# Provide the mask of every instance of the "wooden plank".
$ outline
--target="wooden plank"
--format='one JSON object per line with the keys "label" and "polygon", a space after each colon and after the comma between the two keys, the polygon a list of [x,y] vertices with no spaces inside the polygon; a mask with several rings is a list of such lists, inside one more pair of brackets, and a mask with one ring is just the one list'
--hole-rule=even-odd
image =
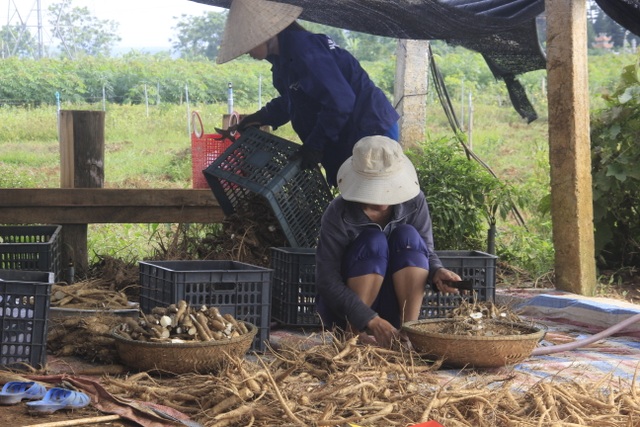
{"label": "wooden plank", "polygon": [[224,219],[224,215],[211,191],[206,189],[78,189],[0,189],[0,224],[28,224],[45,223],[68,224],[117,223],[156,223],[160,222],[177,223],[187,222],[196,223],[211,223],[220,222]]}

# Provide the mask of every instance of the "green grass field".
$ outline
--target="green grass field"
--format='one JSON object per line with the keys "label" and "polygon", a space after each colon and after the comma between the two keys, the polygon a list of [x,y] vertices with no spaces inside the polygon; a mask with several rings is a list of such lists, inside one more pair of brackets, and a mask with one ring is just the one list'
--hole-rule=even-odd
{"label": "green grass field", "polygon": [[[205,133],[214,133],[213,126],[221,126],[227,105],[184,106],[167,104],[147,108],[143,105],[131,106],[107,105],[105,119],[105,188],[191,188],[191,141],[189,117],[191,112],[198,111],[202,117]],[[546,122],[543,110],[539,120],[527,125],[509,105],[497,105],[482,103],[474,108],[473,149],[503,180],[521,185],[545,185],[546,173]],[[32,109],[0,107],[0,166],[4,172],[0,180],[0,188],[57,188],[60,184],[60,161],[56,110],[53,106]],[[158,237],[169,233],[174,224],[94,224],[89,227],[89,251],[92,262],[105,255],[136,261],[154,254]],[[434,102],[428,106],[427,139],[452,138],[453,134],[438,103]],[[300,142],[288,124],[275,133],[289,140]],[[65,107],[69,110],[77,109],[100,110],[101,106],[84,106]],[[253,112],[237,105],[239,113]]]}
{"label": "green grass field", "polygon": [[[471,95],[471,106],[467,91],[476,86],[452,75],[446,80],[452,107],[471,147],[502,181],[516,187],[527,202],[521,213],[526,222],[526,229],[509,219],[499,221],[497,242],[506,252],[500,255],[536,277],[552,270],[553,258],[550,218],[538,212],[538,205],[549,192],[549,174],[546,95],[544,91],[544,71],[522,76],[531,100],[539,115],[537,120],[527,125],[510,104],[502,82],[495,82]],[[227,110],[227,104],[198,104],[120,105],[107,103],[105,121],[105,188],[191,188],[191,155],[190,114],[197,110],[202,117],[205,133],[214,133],[213,127],[222,125],[222,119]],[[0,176],[0,188],[55,188],[60,186],[60,164],[56,106],[35,107],[0,107],[0,166],[4,172]],[[160,237],[166,237],[176,226],[171,224],[94,224],[89,228],[89,250],[93,262],[101,255],[110,255],[135,261],[152,255]],[[600,105],[600,94],[612,87],[622,66],[630,57],[590,57],[590,89],[594,106]],[[434,91],[427,93],[426,141],[454,140],[455,136]],[[284,139],[300,142],[288,124],[275,132]],[[102,110],[102,104],[90,105],[63,104],[62,109],[79,109]],[[252,113],[256,108],[255,103],[234,106],[240,114]]]}

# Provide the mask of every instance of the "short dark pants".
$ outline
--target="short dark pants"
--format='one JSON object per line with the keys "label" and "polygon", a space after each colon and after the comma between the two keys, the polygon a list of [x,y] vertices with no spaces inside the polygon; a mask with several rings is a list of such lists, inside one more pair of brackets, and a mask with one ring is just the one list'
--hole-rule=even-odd
{"label": "short dark pants", "polygon": [[[348,247],[342,263],[342,276],[345,281],[349,278],[370,274],[376,274],[384,276],[382,287],[372,306],[379,316],[388,321],[396,328],[401,328],[401,315],[400,310],[392,281],[392,274],[406,267],[418,267],[428,270],[429,266],[428,257],[429,253],[424,241],[412,225],[403,224],[394,229],[388,239],[382,231],[373,227],[362,232]],[[346,329],[347,323],[345,314],[334,313],[319,295],[316,299],[316,308],[325,327]]]}

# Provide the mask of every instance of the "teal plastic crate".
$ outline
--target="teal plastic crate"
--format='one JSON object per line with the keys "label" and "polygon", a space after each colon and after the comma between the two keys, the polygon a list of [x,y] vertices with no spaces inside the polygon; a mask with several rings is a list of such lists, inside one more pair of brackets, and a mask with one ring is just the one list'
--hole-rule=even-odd
{"label": "teal plastic crate", "polygon": [[[308,326],[320,327],[321,323],[315,309],[316,286],[315,279],[315,248],[286,248],[271,248],[271,266],[273,270],[272,291],[272,319],[282,324],[301,327]],[[436,251],[442,262],[444,267],[457,273],[464,280],[473,280],[473,291],[460,291],[460,294],[443,294],[433,290],[427,285],[420,312],[420,318],[432,318],[445,317],[464,300],[495,301],[495,275],[497,256],[479,251]]]}
{"label": "teal plastic crate", "polygon": [[312,326],[316,327],[320,325],[320,321],[315,309],[316,288],[315,277],[315,248],[279,248],[271,247],[271,266],[273,270],[272,289],[272,319],[281,324],[285,325],[302,327],[307,326]]}
{"label": "teal plastic crate", "polygon": [[203,171],[206,179],[225,215],[252,209],[252,196],[259,196],[267,203],[274,214],[290,247],[316,247],[322,215],[333,197],[327,183],[318,167],[311,170],[302,169],[300,160],[291,160],[292,156],[300,149],[300,145],[255,128],[248,128],[240,137]]}
{"label": "teal plastic crate", "polygon": [[49,310],[51,286],[49,273],[22,271],[0,270],[0,367],[12,369],[23,369],[27,365],[40,369],[46,365],[47,325],[47,315]]}
{"label": "teal plastic crate", "polygon": [[240,262],[224,260],[192,260],[188,261],[149,261],[139,262],[140,278],[140,309],[147,314],[155,307],[165,307],[184,299],[189,305],[196,306],[204,305],[217,307],[222,314],[230,314],[236,319],[251,323],[257,327],[258,331],[251,348],[256,351],[264,351],[266,347],[265,343],[269,338],[271,299],[271,286],[272,270]]}
{"label": "teal plastic crate", "polygon": [[61,233],[62,227],[58,225],[28,225],[24,226],[0,226],[0,269],[7,270],[21,270],[47,272],[52,272],[56,281],[61,280],[62,269],[61,258]]}
{"label": "teal plastic crate", "polygon": [[473,284],[473,291],[460,291],[460,294],[444,294],[433,291],[428,285],[420,312],[420,318],[437,318],[446,317],[451,311],[459,306],[463,299],[469,301],[473,300],[485,302],[495,300],[495,272],[498,257],[481,251],[448,251],[436,251],[444,267],[456,273],[464,280],[471,280]]}

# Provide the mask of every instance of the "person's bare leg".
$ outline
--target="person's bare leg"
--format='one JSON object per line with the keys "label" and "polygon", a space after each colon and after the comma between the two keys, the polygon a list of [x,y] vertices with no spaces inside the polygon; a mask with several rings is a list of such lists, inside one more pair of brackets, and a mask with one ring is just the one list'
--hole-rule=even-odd
{"label": "person's bare leg", "polygon": [[[426,286],[429,271],[418,267],[406,267],[393,274],[393,281],[402,318],[402,323],[414,320],[418,320]],[[412,346],[406,334],[403,330],[400,333],[400,340],[401,346],[411,350]]]}
{"label": "person's bare leg", "polygon": [[393,282],[398,301],[400,311],[403,323],[408,321],[417,320],[419,316],[425,290],[425,286],[428,277],[429,271],[418,267],[406,267],[393,274]]}
{"label": "person's bare leg", "polygon": [[[371,307],[381,289],[384,277],[376,274],[369,274],[348,279],[347,282],[347,286],[355,292],[365,304]],[[366,331],[357,331],[349,322],[348,327],[348,332],[359,336],[361,342],[365,344],[374,344],[376,343],[375,339],[369,336]]]}

